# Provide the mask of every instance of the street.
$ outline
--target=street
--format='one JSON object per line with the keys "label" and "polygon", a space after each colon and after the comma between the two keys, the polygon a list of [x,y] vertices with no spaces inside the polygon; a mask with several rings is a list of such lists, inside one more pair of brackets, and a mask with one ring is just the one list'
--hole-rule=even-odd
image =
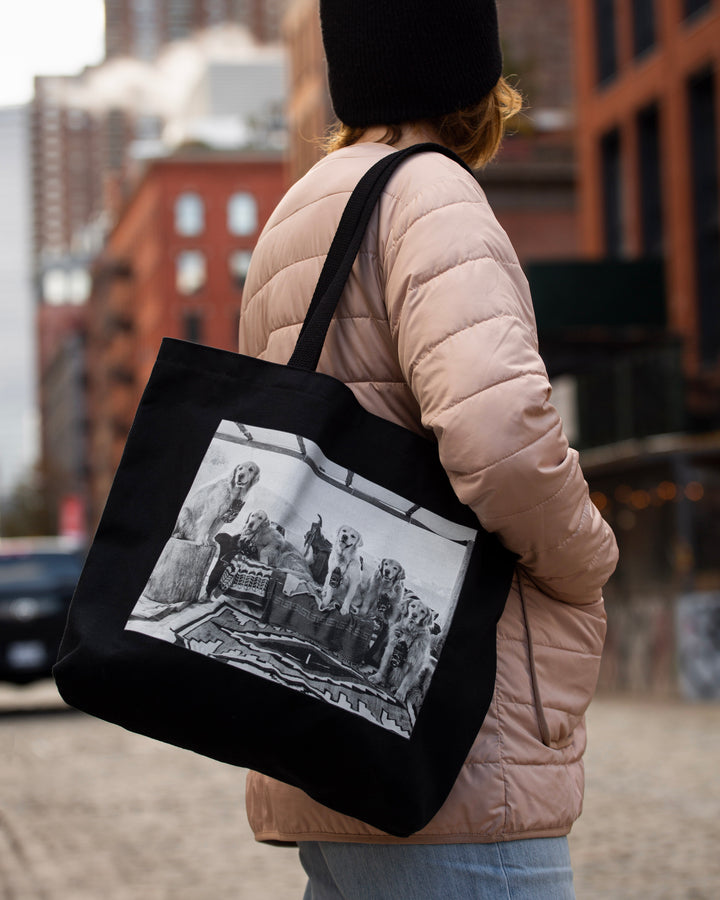
{"label": "street", "polygon": [[[23,689],[0,687],[0,899],[7,900],[238,900],[300,900],[305,882],[295,850],[255,844],[243,814],[243,772],[138,736],[66,709],[49,681]],[[600,698],[591,706],[585,813],[570,835],[578,900],[715,898],[720,896],[720,705],[694,705],[637,699]]]}

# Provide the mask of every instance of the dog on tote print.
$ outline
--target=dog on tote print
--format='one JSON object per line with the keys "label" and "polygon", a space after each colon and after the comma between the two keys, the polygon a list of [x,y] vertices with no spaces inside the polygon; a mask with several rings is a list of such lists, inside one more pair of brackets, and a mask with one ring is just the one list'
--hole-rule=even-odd
{"label": "dog on tote print", "polygon": [[194,491],[180,511],[173,533],[173,537],[205,544],[211,544],[222,525],[233,521],[241,511],[250,490],[258,481],[260,474],[260,467],[254,461],[246,461],[235,466],[232,472],[201,486]]}
{"label": "dog on tote print", "polygon": [[256,510],[249,515],[246,523],[240,535],[240,540],[255,550],[255,558],[264,564],[295,573],[311,581],[313,577],[309,566],[302,553],[289,541],[283,536],[275,525],[271,522],[267,513],[263,510]]}
{"label": "dog on tote print", "polygon": [[347,615],[361,585],[362,572],[360,556],[358,552],[363,543],[361,535],[352,527],[344,525],[338,529],[329,558],[327,576],[321,592],[322,600],[319,608],[326,609],[332,604],[339,605],[341,614]]}
{"label": "dog on tote print", "polygon": [[430,653],[432,640],[431,627],[434,621],[434,612],[418,598],[409,601],[405,614],[402,619],[390,628],[387,645],[378,671],[369,678],[370,682],[383,686],[389,690],[399,702],[405,702],[408,695],[430,662]]}
{"label": "dog on tote print", "polygon": [[170,643],[338,707],[409,739],[426,697],[447,635],[478,532],[416,505],[326,456],[321,448],[305,436],[222,419],[210,441],[184,499],[178,503],[175,522],[127,622],[127,629]]}

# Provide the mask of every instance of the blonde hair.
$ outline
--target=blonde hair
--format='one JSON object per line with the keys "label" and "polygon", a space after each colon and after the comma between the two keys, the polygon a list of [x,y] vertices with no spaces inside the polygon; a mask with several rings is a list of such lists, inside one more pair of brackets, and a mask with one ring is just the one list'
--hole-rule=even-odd
{"label": "blonde hair", "polygon": [[[479,168],[489,163],[498,151],[510,120],[519,113],[523,106],[522,95],[502,76],[490,93],[474,106],[444,115],[419,121],[411,124],[428,125],[437,133],[439,141],[459,155],[472,168]],[[366,132],[366,128],[349,126],[339,122],[330,132],[324,144],[325,152],[331,152],[357,143]],[[394,146],[400,139],[404,128],[399,123],[387,126],[381,142]]]}

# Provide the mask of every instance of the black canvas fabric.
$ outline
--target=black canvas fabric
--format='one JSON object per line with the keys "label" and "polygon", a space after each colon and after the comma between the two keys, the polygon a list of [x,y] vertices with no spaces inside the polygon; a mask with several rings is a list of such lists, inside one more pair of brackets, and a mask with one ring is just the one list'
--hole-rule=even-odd
{"label": "black canvas fabric", "polygon": [[63,698],[72,706],[136,732],[236,765],[252,768],[299,787],[321,803],[399,837],[422,829],[445,801],[486,713],[494,690],[496,628],[509,588],[515,560],[457,499],[440,464],[434,443],[363,410],[346,384],[314,371],[325,333],[382,184],[408,154],[445,148],[419,145],[384,158],[364,178],[350,199],[290,365],[285,366],[171,339],[163,341],[74,597],[54,676]]}

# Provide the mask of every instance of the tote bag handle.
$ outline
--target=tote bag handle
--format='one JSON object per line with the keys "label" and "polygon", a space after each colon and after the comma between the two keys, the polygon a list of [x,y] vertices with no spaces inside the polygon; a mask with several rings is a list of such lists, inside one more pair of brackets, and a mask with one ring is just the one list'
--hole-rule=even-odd
{"label": "tote bag handle", "polygon": [[370,168],[361,179],[348,200],[322,269],[296,345],[288,363],[290,367],[311,371],[316,369],[322,350],[329,326],[362,242],[365,231],[375,206],[386,184],[399,165],[409,156],[423,152],[439,152],[459,163],[472,175],[472,171],[454,152],[443,146],[435,143],[423,143],[414,145],[384,157]]}

